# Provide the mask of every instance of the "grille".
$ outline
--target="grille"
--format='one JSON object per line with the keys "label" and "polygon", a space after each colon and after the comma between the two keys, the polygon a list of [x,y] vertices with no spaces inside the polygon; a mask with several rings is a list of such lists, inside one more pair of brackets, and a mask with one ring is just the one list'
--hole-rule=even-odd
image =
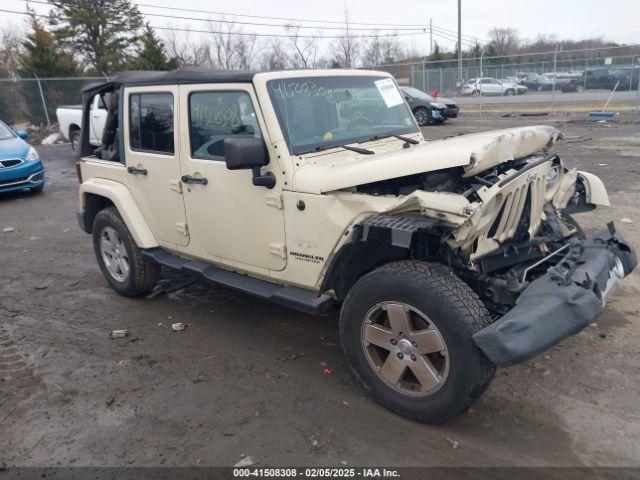
{"label": "grille", "polygon": [[493,216],[483,223],[484,214],[479,223],[478,237],[472,248],[471,259],[477,259],[496,250],[507,241],[522,242],[535,237],[545,216],[544,207],[546,200],[546,181],[549,169],[552,163],[550,158],[532,166],[518,175],[503,179],[498,185],[499,189],[492,188],[492,194],[481,198],[487,205],[491,203],[491,207],[486,213]]}
{"label": "grille", "polygon": [[5,160],[0,160],[0,168],[5,168],[14,167],[19,165],[23,163],[23,160],[19,159],[7,159]]}
{"label": "grille", "polygon": [[505,198],[499,213],[489,231],[489,236],[499,243],[501,243],[507,239],[512,237],[515,233],[525,205],[525,201],[529,188],[529,184],[524,184],[507,194]]}

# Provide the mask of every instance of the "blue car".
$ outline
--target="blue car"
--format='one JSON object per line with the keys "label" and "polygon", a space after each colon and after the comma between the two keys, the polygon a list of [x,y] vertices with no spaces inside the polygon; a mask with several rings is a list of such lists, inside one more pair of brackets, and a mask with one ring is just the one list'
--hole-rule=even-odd
{"label": "blue car", "polygon": [[28,189],[32,191],[41,191],[44,187],[45,181],[44,168],[37,150],[24,141],[27,136],[26,132],[22,131],[16,132],[5,124],[0,121],[0,193]]}

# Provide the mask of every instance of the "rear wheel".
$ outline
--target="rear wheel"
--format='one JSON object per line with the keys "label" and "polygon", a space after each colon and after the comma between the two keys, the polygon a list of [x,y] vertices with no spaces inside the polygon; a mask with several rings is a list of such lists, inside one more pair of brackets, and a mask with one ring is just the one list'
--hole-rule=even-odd
{"label": "rear wheel", "polygon": [[404,261],[386,265],[362,277],[354,286],[346,298],[341,311],[340,325],[342,346],[356,376],[381,404],[402,416],[427,423],[444,423],[465,412],[484,392],[493,378],[495,367],[475,345],[472,335],[490,323],[490,317],[484,306],[470,288],[443,266],[411,261]]}
{"label": "rear wheel", "polygon": [[425,126],[431,123],[432,116],[430,111],[426,108],[422,107],[419,107],[414,110],[414,115],[419,126]]}
{"label": "rear wheel", "polygon": [[72,150],[75,155],[79,155],[80,153],[80,130],[73,130],[70,134],[70,139]]}
{"label": "rear wheel", "polygon": [[115,208],[109,207],[99,212],[93,223],[93,240],[94,250],[100,269],[112,288],[122,295],[127,296],[143,296],[153,289],[160,277],[161,268],[158,264],[143,256],[122,219]]}

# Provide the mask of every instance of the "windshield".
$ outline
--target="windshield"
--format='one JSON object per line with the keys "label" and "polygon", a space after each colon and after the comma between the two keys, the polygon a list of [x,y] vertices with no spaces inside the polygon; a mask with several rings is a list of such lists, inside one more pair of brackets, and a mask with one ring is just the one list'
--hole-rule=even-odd
{"label": "windshield", "polygon": [[267,81],[267,87],[280,125],[291,152],[297,155],[341,145],[366,141],[374,137],[380,137],[418,132],[414,118],[392,78],[369,76],[332,76],[330,77],[310,77],[281,79]]}
{"label": "windshield", "polygon": [[422,91],[412,87],[406,87],[402,89],[405,93],[414,98],[422,99],[428,101],[432,101],[433,99],[431,96]]}
{"label": "windshield", "polygon": [[0,140],[5,140],[10,139],[15,137],[15,135],[13,131],[3,123],[1,121],[0,124]]}

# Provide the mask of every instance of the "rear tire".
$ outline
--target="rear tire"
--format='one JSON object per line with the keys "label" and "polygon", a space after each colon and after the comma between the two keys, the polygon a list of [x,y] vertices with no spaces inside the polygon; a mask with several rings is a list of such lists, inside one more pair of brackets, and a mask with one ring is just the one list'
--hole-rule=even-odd
{"label": "rear tire", "polygon": [[70,134],[70,141],[73,154],[77,156],[80,155],[80,130],[73,130]]}
{"label": "rear tire", "polygon": [[439,424],[449,421],[465,412],[486,390],[494,376],[495,366],[474,343],[472,335],[490,324],[490,316],[482,303],[469,287],[444,266],[414,261],[402,261],[383,266],[364,276],[354,285],[344,301],[340,319],[341,343],[355,375],[376,400],[387,408],[407,418],[431,424]]}
{"label": "rear tire", "polygon": [[114,207],[109,207],[99,212],[94,219],[92,231],[94,250],[100,269],[112,288],[122,295],[130,297],[141,296],[150,292],[160,279],[161,269],[160,265],[143,256],[142,252],[135,242],[122,218]]}

